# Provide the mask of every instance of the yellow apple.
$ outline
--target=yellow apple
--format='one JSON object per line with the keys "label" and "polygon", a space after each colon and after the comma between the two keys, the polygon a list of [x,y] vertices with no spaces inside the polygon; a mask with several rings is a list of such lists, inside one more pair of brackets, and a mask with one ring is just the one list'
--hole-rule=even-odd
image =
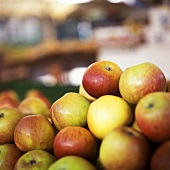
{"label": "yellow apple", "polygon": [[95,100],[95,98],[89,95],[85,90],[82,84],[79,86],[79,94],[80,94],[87,98],[88,100],[93,101]]}
{"label": "yellow apple", "polygon": [[131,108],[127,102],[122,98],[117,96],[109,95],[105,95],[101,97],[92,102],[89,107],[87,115],[87,120],[88,126],[90,130],[96,138],[101,139],[103,139],[106,134],[114,128],[119,126],[128,125],[132,122],[133,118],[133,113]]}

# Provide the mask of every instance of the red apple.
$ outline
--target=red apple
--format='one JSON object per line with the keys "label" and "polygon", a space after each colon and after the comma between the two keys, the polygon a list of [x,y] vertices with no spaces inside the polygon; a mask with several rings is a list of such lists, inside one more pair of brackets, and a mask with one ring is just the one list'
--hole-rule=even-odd
{"label": "red apple", "polygon": [[56,161],[50,166],[48,170],[97,170],[93,164],[89,161],[86,159],[82,157],[73,155],[68,155],[70,156],[65,156],[61,158]]}
{"label": "red apple", "polygon": [[135,65],[125,69],[120,78],[119,84],[119,88],[121,96],[128,102],[133,104],[137,104],[140,99],[147,94],[152,92],[159,91],[166,91],[167,85],[166,78],[164,74],[160,68],[154,64],[149,62],[145,62],[137,65]]}
{"label": "red apple", "polygon": [[44,101],[46,103],[47,107],[51,108],[49,107],[51,107],[51,103],[49,99],[43,94],[43,92],[38,89],[31,88],[33,89],[30,89],[26,92],[25,97],[25,98],[32,97],[38,97]]}
{"label": "red apple", "polygon": [[95,98],[99,98],[101,96],[108,94],[115,95],[119,95],[119,80],[122,73],[122,71],[118,65],[113,62],[109,61],[99,61],[91,64],[86,70],[83,76],[82,80],[82,84],[86,92],[91,96]]}
{"label": "red apple", "polygon": [[23,152],[22,152],[17,148],[15,144],[4,144],[0,145],[0,169],[3,170],[13,170],[16,163],[18,159],[22,156]]}
{"label": "red apple", "polygon": [[57,159],[66,156],[71,155],[75,155],[80,156],[89,160],[93,160],[96,158],[97,150],[97,143],[95,138],[89,130],[83,127],[73,126],[68,126],[59,131],[56,136],[54,140],[53,146],[54,154],[55,155]]}
{"label": "red apple", "polygon": [[170,140],[168,141],[167,141],[163,143],[160,144],[153,154],[150,162],[150,170],[169,170],[170,168]]}
{"label": "red apple", "polygon": [[21,151],[25,152],[36,149],[40,149],[48,151],[51,151],[53,147],[53,141],[55,137],[56,133],[53,126],[52,125],[49,120],[45,116],[41,115],[30,115],[23,117],[18,123],[15,128],[14,133],[14,141],[16,145]]}
{"label": "red apple", "polygon": [[15,108],[11,107],[3,107],[5,108],[0,108],[0,144],[13,143],[14,141],[14,130],[17,124],[24,116],[21,111]]}
{"label": "red apple", "polygon": [[170,97],[169,93],[165,92],[155,92],[148,94],[141,99],[138,103],[135,110],[135,118],[138,126],[144,135],[148,137],[151,141],[160,143],[165,141],[170,140]]}
{"label": "red apple", "polygon": [[48,152],[43,150],[32,150],[30,151],[29,151],[23,154],[17,161],[15,165],[14,170],[37,170],[35,169],[40,170],[47,170],[51,165],[51,164],[55,162],[56,160],[55,156]]}
{"label": "red apple", "polygon": [[20,103],[18,107],[19,111],[20,109],[24,115],[31,115],[35,114],[39,115],[37,114],[43,115],[47,117],[50,117],[50,109],[49,109],[44,101],[38,97],[27,97],[29,98],[24,98]]}
{"label": "red apple", "polygon": [[105,170],[146,170],[149,164],[151,153],[151,147],[149,142],[145,136],[141,133],[133,128],[125,126],[120,126],[122,127],[115,128],[110,132],[106,135],[102,141],[99,151],[99,159],[101,163]]}
{"label": "red apple", "polygon": [[18,103],[17,103],[12,99],[9,97],[7,97],[3,96],[5,97],[0,97],[0,108],[6,107],[10,107],[17,108],[18,107]]}

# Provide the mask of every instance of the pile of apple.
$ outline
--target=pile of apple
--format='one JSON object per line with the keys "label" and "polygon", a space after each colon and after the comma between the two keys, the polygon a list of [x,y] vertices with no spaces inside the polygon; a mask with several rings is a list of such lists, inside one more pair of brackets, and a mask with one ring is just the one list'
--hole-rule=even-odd
{"label": "pile of apple", "polygon": [[99,61],[91,64],[84,73],[80,87],[78,92],[68,92],[51,104],[49,100],[43,93],[36,89],[31,89],[27,91],[24,99],[20,100],[15,90],[5,90],[0,92],[0,169],[7,170],[20,170],[24,169],[39,170],[170,170],[170,83],[166,78],[162,70],[154,64],[149,62],[143,63],[129,67],[123,71],[116,63],[109,61]]}

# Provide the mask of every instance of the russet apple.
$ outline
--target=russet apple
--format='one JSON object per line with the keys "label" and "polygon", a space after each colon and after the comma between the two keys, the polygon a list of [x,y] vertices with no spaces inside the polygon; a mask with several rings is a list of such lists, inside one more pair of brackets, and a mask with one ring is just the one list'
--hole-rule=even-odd
{"label": "russet apple", "polygon": [[91,96],[95,98],[98,98],[104,95],[108,95],[106,94],[113,95],[119,95],[119,80],[121,75],[123,71],[121,69],[116,63],[109,61],[98,61],[96,62],[95,62],[90,65],[87,68],[82,78],[82,84],[86,92]]}
{"label": "russet apple", "polygon": [[101,162],[101,163],[105,170],[145,170],[148,168],[150,160],[151,154],[151,148],[150,144],[148,140],[143,134],[131,127],[126,126],[123,126],[115,128],[106,135],[102,141],[101,145],[99,149],[99,158]]}
{"label": "russet apple", "polygon": [[166,78],[164,74],[160,68],[154,64],[149,62],[145,62],[145,63],[138,64],[127,68],[124,70],[120,78],[119,84],[119,88],[121,96],[128,102],[133,104],[137,104],[140,99],[147,94],[152,92],[159,91],[166,91],[167,85]]}
{"label": "russet apple", "polygon": [[61,158],[56,161],[50,166],[48,170],[97,170],[96,168],[91,162],[84,158],[79,156],[73,155],[68,155],[70,156],[66,156]]}
{"label": "russet apple", "polygon": [[129,104],[122,98],[117,96],[111,95],[105,95],[98,98],[90,104],[87,115],[87,122],[89,130],[90,130],[95,137],[101,140],[103,139],[106,134],[114,128],[117,127],[121,126],[128,125],[132,122],[133,118],[133,113],[131,108]]}
{"label": "russet apple", "polygon": [[167,141],[162,143],[158,146],[158,149],[157,147],[152,155],[150,163],[150,170],[169,170],[170,168],[170,140]]}
{"label": "russet apple", "polygon": [[56,133],[54,128],[50,122],[45,116],[41,115],[29,115],[24,117],[18,122],[18,123],[15,128],[14,133],[14,141],[16,145],[21,151],[25,152],[36,149],[40,149],[48,151],[51,151],[53,148],[53,141],[55,137]]}
{"label": "russet apple", "polygon": [[71,155],[75,155],[80,156],[91,161],[95,159],[97,154],[97,142],[95,138],[89,130],[83,127],[73,126],[68,126],[59,131],[56,135],[55,140],[54,138],[53,148],[54,154],[56,157],[58,159],[65,156]]}
{"label": "russet apple", "polygon": [[15,144],[1,144],[0,147],[0,169],[3,170],[13,170],[16,163],[18,159],[22,156],[23,152],[18,149]]}
{"label": "russet apple", "polygon": [[165,92],[152,92],[154,93],[150,93],[143,97],[138,103],[136,107],[135,114],[135,118],[138,126],[144,135],[146,136],[152,141],[160,143],[165,141],[170,140],[170,97],[169,93]]}
{"label": "russet apple", "polygon": [[47,117],[50,117],[50,110],[44,101],[38,97],[27,97],[29,98],[25,98],[22,100],[21,101],[18,107],[19,111],[20,109],[24,115],[32,115],[34,114],[39,115],[37,114],[43,115]]}
{"label": "russet apple", "polygon": [[65,127],[70,126],[79,126],[86,127],[87,125],[87,113],[90,102],[87,98],[78,93],[74,92],[68,92],[54,102],[51,107],[51,119],[56,129],[60,130]]}
{"label": "russet apple", "polygon": [[55,156],[48,152],[43,150],[39,150],[40,149],[36,150],[32,150],[25,153],[18,159],[14,167],[14,170],[23,170],[21,169],[26,170],[47,170],[51,165],[51,164],[55,162],[56,160]]}
{"label": "russet apple", "polygon": [[14,130],[17,124],[24,116],[22,112],[16,108],[10,107],[2,107],[4,108],[0,108],[0,144],[13,143],[14,141]]}

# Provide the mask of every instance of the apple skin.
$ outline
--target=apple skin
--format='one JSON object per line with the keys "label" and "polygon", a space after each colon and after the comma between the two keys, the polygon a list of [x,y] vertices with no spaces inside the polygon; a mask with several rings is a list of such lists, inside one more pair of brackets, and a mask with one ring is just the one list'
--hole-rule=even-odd
{"label": "apple skin", "polygon": [[120,78],[119,84],[119,88],[121,96],[128,102],[133,104],[137,104],[140,99],[147,94],[152,92],[161,91],[166,91],[167,85],[166,78],[164,74],[160,68],[154,64],[149,62],[145,62],[145,63],[138,64],[125,69]]}
{"label": "apple skin", "polygon": [[19,110],[15,108],[11,107],[2,107],[4,108],[0,108],[0,144],[13,143],[14,141],[14,130],[18,122],[24,117],[23,113]]}
{"label": "apple skin", "polygon": [[162,143],[161,143],[152,155],[150,163],[150,170],[169,170],[170,168],[170,140]]}
{"label": "apple skin", "polygon": [[20,109],[24,115],[32,115],[34,114],[39,115],[37,114],[43,115],[47,117],[50,117],[50,109],[49,109],[44,101],[38,97],[27,97],[29,98],[24,98],[20,103],[18,107],[19,111]]}
{"label": "apple skin", "polygon": [[61,169],[66,170],[97,170],[95,166],[92,163],[85,159],[81,157],[73,155],[68,155],[70,156],[66,156],[61,158],[56,161],[50,166],[48,170],[63,170]]}
{"label": "apple skin", "polygon": [[25,97],[25,98],[32,97],[37,97],[43,100],[46,104],[49,109],[51,106],[51,102],[39,89],[35,89],[33,88],[31,89],[30,89],[26,92]]}
{"label": "apple skin", "polygon": [[75,155],[80,156],[91,161],[95,159],[97,154],[97,142],[95,138],[89,130],[83,127],[73,126],[68,126],[59,131],[56,136],[54,140],[53,147],[54,154],[56,157],[58,159],[65,156],[71,155]]}
{"label": "apple skin", "polygon": [[4,144],[0,145],[0,169],[3,170],[13,170],[16,163],[18,159],[22,156],[23,152],[22,152],[17,148],[15,144]]}
{"label": "apple skin", "polygon": [[165,92],[154,92],[149,94],[148,94],[141,99],[138,103],[135,110],[135,118],[138,126],[143,134],[151,140],[151,141],[160,143],[165,141],[170,140],[170,135],[169,131],[170,127],[170,97],[169,93]]}
{"label": "apple skin", "polygon": [[87,98],[78,93],[74,92],[69,92],[65,94],[60,98],[53,103],[51,107],[51,119],[53,124],[57,130],[60,130],[68,126],[78,126],[87,127],[87,113],[90,102]]}
{"label": "apple skin", "polygon": [[119,80],[122,73],[123,72],[119,66],[113,62],[109,61],[99,61],[95,62],[90,65],[87,68],[82,78],[82,84],[86,92],[91,96],[95,98],[98,98],[104,95],[110,94],[111,95],[119,95]]}
{"label": "apple skin", "polygon": [[14,167],[14,170],[22,170],[20,169],[29,170],[47,170],[51,165],[51,164],[55,162],[56,160],[55,156],[54,156],[50,153],[46,151],[42,150],[32,150],[30,151],[29,151],[23,154],[17,161]]}
{"label": "apple skin", "polygon": [[151,147],[149,142],[147,138],[141,133],[133,128],[126,126],[121,126],[123,127],[118,127],[113,129],[110,133],[108,133],[102,141],[99,151],[99,158],[101,162],[101,163],[105,170],[143,170],[148,168],[150,160],[151,154]]}
{"label": "apple skin", "polygon": [[54,128],[50,122],[45,116],[41,115],[30,115],[23,117],[18,123],[15,128],[14,133],[14,141],[16,145],[21,151],[25,152],[36,149],[40,149],[48,151],[51,151],[53,147],[53,143],[56,133]]}

